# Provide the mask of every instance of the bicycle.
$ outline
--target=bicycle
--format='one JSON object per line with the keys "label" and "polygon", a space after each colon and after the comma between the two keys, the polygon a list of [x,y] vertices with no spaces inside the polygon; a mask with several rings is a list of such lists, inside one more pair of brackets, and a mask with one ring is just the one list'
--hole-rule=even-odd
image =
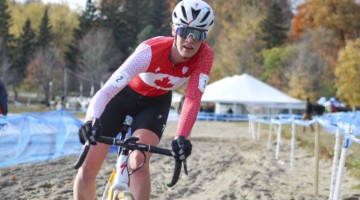
{"label": "bicycle", "polygon": [[[133,120],[131,116],[126,116],[123,126],[122,130],[120,131],[121,135],[120,139],[102,136],[98,136],[95,140],[98,142],[118,147],[118,155],[117,159],[116,168],[112,172],[110,176],[102,196],[102,200],[132,200],[134,199],[130,191],[129,184],[129,176],[134,173],[143,166],[146,160],[146,156],[145,152],[147,152],[174,157],[175,165],[172,177],[170,183],[167,184],[168,188],[174,186],[177,182],[179,178],[181,170],[182,162],[184,166],[184,171],[186,175],[188,174],[187,169],[186,162],[183,162],[177,159],[175,159],[173,151],[168,149],[158,147],[146,144],[138,143],[139,138],[131,136],[130,126],[131,126]],[[132,152],[129,151],[134,151],[139,150],[143,154],[144,158],[144,162],[130,173],[128,169],[128,158]],[[87,140],[77,161],[75,162],[74,167],[75,169],[79,169],[85,160],[91,145]],[[93,134],[97,131],[93,130]]]}

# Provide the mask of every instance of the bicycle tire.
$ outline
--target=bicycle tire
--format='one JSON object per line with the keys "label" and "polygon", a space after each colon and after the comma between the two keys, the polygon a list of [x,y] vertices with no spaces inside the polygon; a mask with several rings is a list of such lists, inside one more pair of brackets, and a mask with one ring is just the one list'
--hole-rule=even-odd
{"label": "bicycle tire", "polygon": [[114,169],[111,174],[109,179],[106,185],[105,189],[103,193],[102,200],[134,200],[134,198],[132,194],[128,191],[122,190],[115,190],[112,188],[112,184],[116,173],[116,169]]}
{"label": "bicycle tire", "polygon": [[114,200],[134,200],[133,196],[130,192],[126,191],[115,191],[118,192],[113,199]]}

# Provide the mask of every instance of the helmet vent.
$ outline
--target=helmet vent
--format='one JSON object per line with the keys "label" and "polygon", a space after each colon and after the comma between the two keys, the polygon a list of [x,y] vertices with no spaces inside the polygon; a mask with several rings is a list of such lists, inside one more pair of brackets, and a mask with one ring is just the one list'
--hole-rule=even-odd
{"label": "helmet vent", "polygon": [[184,6],[181,6],[181,8],[183,15],[186,20],[188,20],[186,12]]}
{"label": "helmet vent", "polygon": [[181,23],[188,25],[190,25],[182,19],[180,18]]}
{"label": "helmet vent", "polygon": [[212,26],[214,24],[214,20],[213,19],[209,25],[210,26]]}
{"label": "helmet vent", "polygon": [[200,23],[204,22],[208,17],[210,14],[210,12],[208,11],[203,18]]}
{"label": "helmet vent", "polygon": [[192,16],[193,18],[191,19],[195,19],[193,20],[197,19],[198,16],[200,12],[200,10],[196,10],[192,8]]}

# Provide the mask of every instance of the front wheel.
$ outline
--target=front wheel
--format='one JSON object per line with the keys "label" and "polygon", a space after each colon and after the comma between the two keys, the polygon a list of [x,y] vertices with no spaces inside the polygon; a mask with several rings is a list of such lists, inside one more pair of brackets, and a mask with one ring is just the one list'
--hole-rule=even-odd
{"label": "front wheel", "polygon": [[109,184],[106,187],[106,188],[103,195],[102,200],[134,200],[133,196],[132,195],[129,191],[119,190],[113,190]]}
{"label": "front wheel", "polygon": [[112,186],[116,172],[116,170],[113,170],[113,171],[106,186],[101,200],[134,200],[134,199],[131,193],[127,190],[123,188],[114,189]]}
{"label": "front wheel", "polygon": [[115,190],[114,193],[113,200],[134,200],[134,199],[131,193],[127,191],[119,191]]}

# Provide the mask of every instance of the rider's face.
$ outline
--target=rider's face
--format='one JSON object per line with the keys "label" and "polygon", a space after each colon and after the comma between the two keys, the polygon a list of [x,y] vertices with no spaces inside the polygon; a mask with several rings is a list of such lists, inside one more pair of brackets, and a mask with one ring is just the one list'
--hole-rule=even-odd
{"label": "rider's face", "polygon": [[175,38],[176,43],[176,47],[180,55],[184,58],[190,58],[195,55],[198,51],[203,41],[198,41],[194,39],[194,35],[190,34],[188,37],[184,38],[183,38],[176,34],[175,29],[174,27],[173,32]]}

